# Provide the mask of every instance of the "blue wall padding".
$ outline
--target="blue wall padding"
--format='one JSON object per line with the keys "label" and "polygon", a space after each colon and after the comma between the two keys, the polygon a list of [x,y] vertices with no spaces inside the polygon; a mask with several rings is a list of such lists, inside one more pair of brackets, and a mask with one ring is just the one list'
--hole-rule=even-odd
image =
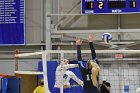
{"label": "blue wall padding", "polygon": [[[48,74],[47,72],[48,78],[48,82],[50,91],[52,92],[55,82],[55,74],[56,68],[58,64],[58,62],[56,61],[49,61],[47,62],[47,66]],[[70,80],[71,86],[72,86],[71,91],[71,93],[81,93],[82,89],[82,87],[77,84],[77,83],[72,80]],[[81,74],[79,70],[79,68],[73,68],[69,70],[73,71],[76,75],[76,76],[82,80]],[[43,71],[42,68],[42,62],[41,60],[38,64],[38,71]],[[70,64],[72,63],[73,64],[77,64],[77,61],[71,61]],[[40,75],[38,77],[39,79],[43,77],[44,76]]]}
{"label": "blue wall padding", "polygon": [[[20,88],[21,78],[13,77],[9,78],[8,77],[6,81],[6,79],[1,79],[5,82],[2,82],[2,90],[3,92],[2,93],[20,93]],[[6,92],[5,91],[6,88]],[[6,86],[5,87],[5,85],[6,85]]]}
{"label": "blue wall padding", "polygon": [[[52,92],[55,82],[55,74],[56,68],[58,64],[56,61],[48,61],[47,64],[47,68],[48,82],[50,91]],[[42,65],[42,61],[41,60],[38,64],[38,71],[43,71]],[[38,75],[39,80],[40,79],[43,78],[43,75]]]}
{"label": "blue wall padding", "polygon": [[6,93],[7,89],[7,80],[9,79],[5,78],[1,78],[1,87],[2,93]]}

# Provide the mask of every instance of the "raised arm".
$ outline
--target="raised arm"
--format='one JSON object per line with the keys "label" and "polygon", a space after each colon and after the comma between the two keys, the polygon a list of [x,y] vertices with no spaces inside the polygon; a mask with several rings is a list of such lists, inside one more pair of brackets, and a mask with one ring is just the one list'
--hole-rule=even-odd
{"label": "raised arm", "polygon": [[68,65],[63,65],[63,67],[60,65],[57,67],[57,70],[61,70],[62,68],[65,70],[66,70],[70,68],[74,68],[78,67],[78,64],[66,64]]}
{"label": "raised arm", "polygon": [[70,78],[71,78],[75,81],[81,86],[83,87],[83,81],[82,81],[71,71],[69,71]]}
{"label": "raised arm", "polygon": [[79,38],[76,39],[77,51],[77,56],[79,67],[82,71],[83,69],[84,68],[85,68],[82,61],[81,52],[81,48],[82,40]]}
{"label": "raised arm", "polygon": [[95,62],[96,60],[97,65],[98,63],[98,59],[97,61],[95,49],[93,43],[93,35],[89,35],[88,40],[91,52],[92,58]]}
{"label": "raised arm", "polygon": [[74,68],[78,67],[78,64],[67,64],[69,65],[64,65],[64,67],[65,69]]}
{"label": "raised arm", "polygon": [[76,39],[77,51],[77,57],[78,61],[82,61],[81,52],[81,48],[82,40],[79,38]]}

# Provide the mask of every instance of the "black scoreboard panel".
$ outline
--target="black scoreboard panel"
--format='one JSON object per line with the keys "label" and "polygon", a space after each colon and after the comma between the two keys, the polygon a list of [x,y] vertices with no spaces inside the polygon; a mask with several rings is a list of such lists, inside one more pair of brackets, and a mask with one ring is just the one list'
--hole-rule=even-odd
{"label": "black scoreboard panel", "polygon": [[86,2],[86,9],[94,9],[94,2]]}
{"label": "black scoreboard panel", "polygon": [[108,1],[108,8],[125,8],[126,6],[126,1]]}
{"label": "black scoreboard panel", "polygon": [[140,0],[82,0],[81,7],[82,14],[97,14],[95,13],[100,14],[108,14],[115,13],[119,14],[128,13],[139,13],[140,11]]}

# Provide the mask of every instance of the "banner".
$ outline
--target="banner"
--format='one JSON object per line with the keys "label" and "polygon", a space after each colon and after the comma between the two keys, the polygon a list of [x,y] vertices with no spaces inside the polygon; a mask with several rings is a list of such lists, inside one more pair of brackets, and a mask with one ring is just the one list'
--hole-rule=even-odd
{"label": "banner", "polygon": [[24,12],[25,8],[25,4],[24,0],[0,0],[0,45],[24,45],[25,39],[25,10]]}

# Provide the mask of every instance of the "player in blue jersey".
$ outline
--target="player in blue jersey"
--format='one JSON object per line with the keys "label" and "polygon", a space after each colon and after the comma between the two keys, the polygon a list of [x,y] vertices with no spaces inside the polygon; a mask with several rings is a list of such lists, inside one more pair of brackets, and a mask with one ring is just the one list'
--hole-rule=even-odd
{"label": "player in blue jersey", "polygon": [[92,60],[88,60],[86,64],[86,67],[84,67],[81,55],[81,48],[82,40],[80,38],[76,39],[77,50],[77,54],[78,62],[81,73],[83,80],[83,82],[84,84],[82,93],[99,93],[99,91],[97,87],[97,78],[99,71],[100,67],[99,69],[97,58],[96,60],[96,55],[95,50],[93,44],[93,36],[91,35],[89,35],[88,40],[92,56]]}

